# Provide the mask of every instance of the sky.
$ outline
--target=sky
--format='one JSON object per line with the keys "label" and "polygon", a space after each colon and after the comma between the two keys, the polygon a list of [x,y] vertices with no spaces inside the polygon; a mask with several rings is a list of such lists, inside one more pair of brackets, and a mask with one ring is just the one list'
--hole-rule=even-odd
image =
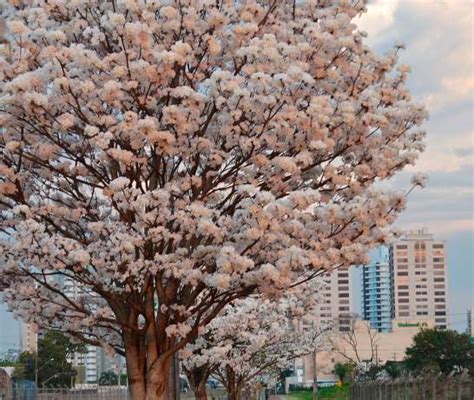
{"label": "sky", "polygon": [[[396,224],[402,230],[426,228],[438,238],[446,240],[448,244],[449,318],[453,329],[464,330],[466,325],[466,309],[474,306],[474,106],[473,24],[474,2],[463,0],[438,1],[434,0],[374,0],[367,5],[368,13],[355,21],[361,30],[368,32],[368,42],[378,53],[383,53],[400,41],[407,46],[401,57],[401,62],[411,65],[412,72],[409,84],[414,98],[427,106],[431,117],[424,127],[427,132],[427,149],[415,166],[397,176],[393,181],[394,186],[401,189],[408,189],[411,175],[415,172],[427,173],[429,177],[428,187],[411,193],[406,211]],[[0,306],[0,349],[18,346],[19,324]],[[356,311],[360,311],[359,306],[360,290],[357,277],[354,289]]]}
{"label": "sky", "polygon": [[415,165],[398,175],[393,181],[394,186],[401,189],[408,189],[411,175],[415,172],[425,172],[429,178],[427,188],[416,190],[409,196],[407,208],[395,225],[402,230],[425,228],[437,238],[448,241],[448,313],[452,328],[462,330],[466,328],[466,309],[474,306],[474,96],[474,49],[473,45],[474,25],[474,3],[466,0],[374,0],[367,5],[368,12],[361,18],[355,21],[360,29],[368,33],[368,44],[379,53],[384,53],[398,42],[405,43],[406,49],[401,56],[400,61],[411,66],[412,71],[409,84],[413,98],[425,104],[431,117],[423,126],[427,133],[426,150]]}

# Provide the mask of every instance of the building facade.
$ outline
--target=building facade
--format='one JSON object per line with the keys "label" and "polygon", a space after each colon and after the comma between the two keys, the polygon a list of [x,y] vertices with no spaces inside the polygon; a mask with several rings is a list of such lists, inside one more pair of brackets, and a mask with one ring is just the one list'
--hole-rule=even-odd
{"label": "building facade", "polygon": [[389,259],[391,274],[393,299],[392,312],[393,318],[400,320],[404,319],[417,320],[429,319],[434,321],[435,326],[439,329],[448,329],[447,312],[447,247],[445,241],[435,240],[433,236],[424,230],[407,233],[390,246]]}
{"label": "building facade", "polygon": [[[351,268],[339,268],[327,273],[319,278],[322,286],[318,289],[320,294],[320,299],[316,309],[316,315],[315,320],[305,319],[295,322],[295,327],[300,330],[307,329],[312,329],[313,324],[319,327],[327,327],[332,329],[333,333],[337,334],[349,331],[353,319],[352,308],[352,292],[351,285],[352,273]],[[311,355],[295,359],[293,365],[295,376],[295,383],[299,382],[303,383],[303,377],[307,375],[313,364]]]}
{"label": "building facade", "polygon": [[363,319],[369,321],[371,328],[381,332],[390,332],[392,329],[392,289],[391,274],[389,260],[389,251],[387,247],[383,246],[372,253],[370,264],[362,267],[362,313]]}
{"label": "building facade", "polygon": [[321,299],[318,308],[318,316],[323,324],[331,325],[340,331],[346,331],[349,329],[352,307],[351,283],[352,275],[350,268],[339,268],[323,276],[322,280],[323,284],[321,290]]}
{"label": "building facade", "polygon": [[[74,367],[76,367],[80,370],[84,370],[84,375],[85,383],[96,383],[98,380],[98,354],[99,348],[95,346],[87,345],[87,353],[82,354],[80,353],[76,353],[71,357],[71,361]],[[65,295],[71,298],[76,299],[83,297],[92,296],[93,294],[86,292],[83,287],[76,282],[70,279],[65,279],[62,283]]]}
{"label": "building facade", "polygon": [[38,338],[37,329],[36,325],[27,323],[20,321],[20,346],[21,352],[37,353]]}
{"label": "building facade", "polygon": [[413,345],[413,337],[424,327],[430,328],[434,327],[434,321],[427,319],[423,321],[402,319],[404,320],[391,320],[392,327],[390,332],[381,332],[371,329],[368,321],[358,320],[354,321],[351,330],[351,342],[347,338],[348,332],[336,332],[331,336],[332,349],[319,351],[314,355],[305,356],[305,368],[296,371],[295,375],[286,379],[286,389],[291,385],[311,387],[313,380],[313,368],[316,363],[317,380],[319,384],[334,384],[338,379],[334,372],[335,363],[345,363],[350,360],[357,362],[383,365],[388,361],[402,361],[405,357],[406,349]]}

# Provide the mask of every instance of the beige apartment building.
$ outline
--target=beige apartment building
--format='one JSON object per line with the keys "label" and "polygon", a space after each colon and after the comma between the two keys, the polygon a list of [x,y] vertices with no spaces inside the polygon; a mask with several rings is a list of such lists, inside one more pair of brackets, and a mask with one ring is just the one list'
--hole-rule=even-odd
{"label": "beige apartment building", "polygon": [[20,344],[21,352],[37,353],[38,331],[36,325],[27,323],[20,321]]}
{"label": "beige apartment building", "polygon": [[338,331],[346,331],[349,327],[352,305],[351,284],[352,274],[350,268],[339,268],[325,275],[322,279],[323,285],[321,289],[321,303],[318,307],[318,319],[324,324],[333,325]]}
{"label": "beige apartment building", "polygon": [[[315,319],[308,319],[304,318],[296,322],[295,329],[312,329],[313,325],[330,328],[332,332],[345,332],[349,330],[352,319],[351,311],[352,307],[351,272],[351,268],[340,268],[327,273],[321,277],[321,286],[319,289],[321,295],[319,303],[317,307]],[[310,357],[302,357],[294,360],[295,383],[302,382],[308,371],[311,367],[311,361]],[[332,347],[329,343],[323,347]]]}
{"label": "beige apartment building", "polygon": [[406,319],[422,321],[424,319],[434,320],[435,326],[440,329],[447,329],[448,322],[447,317],[447,250],[445,241],[435,240],[433,236],[424,230],[407,233],[391,245],[389,253],[389,261],[392,275],[393,313],[393,318],[400,320]]}

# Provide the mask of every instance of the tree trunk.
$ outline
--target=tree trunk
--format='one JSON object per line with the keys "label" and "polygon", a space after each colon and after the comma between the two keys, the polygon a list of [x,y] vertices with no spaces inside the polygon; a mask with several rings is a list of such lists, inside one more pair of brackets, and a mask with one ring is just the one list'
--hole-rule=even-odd
{"label": "tree trunk", "polygon": [[228,400],[242,400],[241,397],[241,389],[239,386],[235,386],[231,388],[228,388]]}
{"label": "tree trunk", "polygon": [[146,376],[140,376],[135,369],[127,367],[129,375],[129,389],[131,400],[169,400],[170,391],[174,389],[169,387],[169,377],[172,372],[172,363],[169,359],[163,362],[159,362],[149,370]]}
{"label": "tree trunk", "polygon": [[201,400],[207,400],[206,386],[207,380],[210,374],[210,369],[208,365],[202,365],[204,366],[197,367],[190,369],[185,369],[186,376],[188,377],[188,381],[196,399]]}
{"label": "tree trunk", "polygon": [[125,345],[128,377],[129,381],[129,391],[131,400],[169,400],[169,391],[175,389],[169,387],[169,378],[172,371],[172,355],[166,358],[160,357],[156,358],[155,352],[151,355],[147,353],[147,347],[141,337],[137,335],[126,336]]}
{"label": "tree trunk", "polygon": [[197,388],[196,387],[196,391],[193,390],[193,391],[195,395],[196,399],[201,400],[207,400],[207,397],[206,386],[205,382],[200,382]]}
{"label": "tree trunk", "polygon": [[235,372],[230,366],[226,366],[226,387],[228,396],[228,400],[242,400],[241,398],[242,386],[238,379]]}

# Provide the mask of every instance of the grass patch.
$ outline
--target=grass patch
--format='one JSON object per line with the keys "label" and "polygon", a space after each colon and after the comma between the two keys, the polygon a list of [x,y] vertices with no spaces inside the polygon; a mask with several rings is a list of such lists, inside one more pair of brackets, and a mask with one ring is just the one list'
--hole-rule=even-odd
{"label": "grass patch", "polygon": [[[319,400],[345,400],[349,399],[349,385],[345,385],[341,387],[336,386],[320,388],[319,391],[319,397],[318,395]],[[291,400],[312,400],[312,391],[300,391],[294,392],[289,394],[288,399]]]}

